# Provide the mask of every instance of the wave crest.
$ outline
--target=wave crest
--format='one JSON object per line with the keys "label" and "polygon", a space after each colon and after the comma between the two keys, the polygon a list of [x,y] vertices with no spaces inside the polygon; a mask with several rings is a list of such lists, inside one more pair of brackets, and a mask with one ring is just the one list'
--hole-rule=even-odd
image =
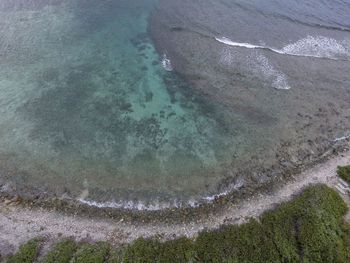
{"label": "wave crest", "polygon": [[306,57],[322,58],[336,60],[350,60],[350,48],[344,45],[345,41],[342,43],[334,39],[321,36],[307,36],[307,37],[296,42],[288,45],[281,49],[277,49],[266,46],[255,45],[248,43],[235,42],[226,37],[215,37],[215,40],[226,45],[237,47],[241,47],[251,49],[262,49],[267,50],[283,55]]}

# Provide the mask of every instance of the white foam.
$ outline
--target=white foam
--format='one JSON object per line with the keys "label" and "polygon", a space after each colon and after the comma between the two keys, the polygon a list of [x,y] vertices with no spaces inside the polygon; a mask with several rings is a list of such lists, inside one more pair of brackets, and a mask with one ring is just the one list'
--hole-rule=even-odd
{"label": "white foam", "polygon": [[269,61],[265,56],[261,55],[260,54],[257,58],[258,65],[260,66],[260,69],[265,77],[269,79],[272,79],[272,86],[276,89],[278,89],[287,90],[291,88],[288,83],[287,78],[287,77],[283,72],[279,71],[272,66]]}
{"label": "white foam", "polygon": [[235,42],[226,37],[215,37],[215,41],[216,40],[221,43],[232,46],[237,47],[241,47],[251,49],[263,49],[268,50],[281,54],[287,54],[280,50],[271,48],[266,46],[256,45],[255,45],[248,43]]}
{"label": "white foam", "polygon": [[172,208],[190,207],[192,208],[197,207],[200,205],[199,204],[196,200],[192,199],[187,202],[187,203],[176,200],[175,200],[171,202],[158,202],[156,201],[151,204],[147,204],[140,201],[123,201],[115,202],[117,201],[98,202],[96,201],[79,198],[78,201],[83,204],[99,208],[113,208],[130,210],[145,211],[157,211]]}
{"label": "white foam", "polygon": [[223,191],[216,194],[201,197],[201,200],[192,198],[186,202],[177,200],[173,200],[172,202],[160,202],[156,200],[151,204],[146,204],[140,201],[121,201],[117,202],[115,201],[99,202],[91,200],[81,199],[83,198],[77,199],[80,203],[90,206],[101,208],[113,208],[130,210],[147,211],[157,211],[166,209],[187,207],[194,208],[198,207],[202,204],[207,203],[211,203],[218,198],[223,197],[228,195],[234,191],[238,190],[244,185],[244,181],[240,180],[240,181],[231,184],[227,186],[226,190]]}
{"label": "white foam", "polygon": [[226,196],[229,194],[229,191],[224,191],[224,192],[217,194],[209,196],[203,197],[202,199],[208,202],[213,202],[215,199]]}
{"label": "white foam", "polygon": [[339,137],[335,139],[334,138],[334,142],[342,141],[345,140],[350,139],[350,134],[348,135],[344,135],[346,136]]}
{"label": "white foam", "polygon": [[[345,56],[347,60],[350,59],[350,53],[349,48],[346,47],[341,43],[334,39],[321,36],[314,37],[312,36],[307,36],[307,37],[296,42],[288,45],[281,49],[277,49],[273,48],[267,46],[255,45],[248,43],[235,42],[226,37],[215,37],[215,40],[221,43],[232,46],[237,47],[241,47],[251,49],[263,49],[267,50],[283,55],[297,56],[304,57],[325,58],[335,60],[345,60],[340,57]],[[342,43],[346,43],[345,39]]]}
{"label": "white foam", "polygon": [[167,56],[168,55],[164,54],[163,55],[161,63],[163,67],[166,71],[173,71],[173,67],[171,61]]}
{"label": "white foam", "polygon": [[339,56],[343,56],[350,57],[349,51],[345,47],[345,46],[334,39],[321,36],[307,36],[307,37],[296,42],[288,45],[283,48],[282,52],[289,55],[304,56],[308,57],[325,58],[337,59]]}
{"label": "white foam", "polygon": [[249,49],[253,49],[260,48],[258,49],[263,49],[266,47],[254,45],[253,44],[245,43],[235,42],[226,37],[215,37],[216,40],[221,43],[232,46],[248,48]]}
{"label": "white foam", "polygon": [[[265,79],[272,82],[271,86],[276,89],[287,90],[291,88],[288,83],[288,79],[286,75],[282,72],[274,67],[265,56],[262,55],[255,51],[252,55],[247,57],[246,66],[248,67],[250,72],[253,71],[259,73],[257,74],[262,74]],[[233,69],[236,67],[237,57],[232,53],[232,49],[228,48],[223,48],[222,52],[221,52],[219,61],[225,68],[229,68]]]}
{"label": "white foam", "polygon": [[230,184],[226,190],[220,193],[208,196],[202,197],[202,200],[207,201],[205,202],[210,203],[217,199],[221,197],[224,197],[228,195],[232,192],[240,189],[244,184],[243,180],[239,181],[240,182]]}
{"label": "white foam", "polygon": [[[188,200],[190,201],[184,202],[176,200],[170,202],[159,202],[155,201],[154,203],[150,204],[146,204],[140,201],[121,201],[117,202],[115,201],[99,202],[91,200],[87,200],[82,198],[76,200],[83,204],[94,207],[101,208],[110,208],[131,210],[144,211],[157,211],[172,208],[177,208],[188,207],[193,208],[198,207],[201,203],[193,199]],[[224,191],[220,193],[212,195],[201,197],[202,203],[212,203],[215,199],[226,196],[233,190],[237,187],[233,185],[231,190]]]}
{"label": "white foam", "polygon": [[122,201],[118,202],[114,201],[102,202],[93,201],[93,200],[78,199],[78,201],[86,205],[101,208],[113,208],[130,210],[149,211],[156,211],[165,209],[173,207],[177,208],[181,207],[181,205],[175,201],[171,204],[172,203],[159,203],[149,204],[145,204],[139,201],[140,202],[128,201]]}

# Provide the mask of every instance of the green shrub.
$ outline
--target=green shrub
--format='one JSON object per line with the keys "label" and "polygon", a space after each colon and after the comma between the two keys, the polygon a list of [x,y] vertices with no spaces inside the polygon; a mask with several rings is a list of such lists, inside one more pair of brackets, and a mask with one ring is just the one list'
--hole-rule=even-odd
{"label": "green shrub", "polygon": [[128,262],[138,263],[155,262],[168,263],[172,263],[187,262],[193,257],[194,251],[193,242],[187,238],[183,237],[178,239],[169,241],[162,243],[156,240],[140,238],[126,248],[124,252],[123,258],[123,262],[130,263]]}
{"label": "green shrub", "polygon": [[189,262],[190,259],[193,258],[194,254],[194,245],[192,241],[185,237],[183,237],[178,239],[166,242],[161,244],[160,249],[160,254],[158,258],[158,262],[167,263]]}
{"label": "green shrub", "polygon": [[[342,235],[344,232],[342,226],[343,223],[342,218],[347,211],[346,205],[339,195],[333,190],[325,186],[315,186],[307,189],[297,198],[293,201],[285,204],[275,211],[270,213],[274,214],[275,220],[269,224],[265,221],[269,219],[268,213],[263,216],[261,221],[265,230],[270,232],[273,231],[281,233],[280,235],[284,235],[284,239],[276,239],[275,235],[273,239],[280,254],[282,262],[350,262],[350,255],[347,250],[345,240]],[[287,248],[294,249],[293,254],[289,254]],[[288,232],[292,237],[288,239]],[[280,226],[284,225],[285,230]],[[282,247],[281,248],[281,244],[286,244]]]}
{"label": "green shrub", "polygon": [[21,246],[16,254],[8,259],[7,263],[30,263],[34,262],[39,252],[41,241],[40,239],[34,239],[29,241],[25,244]]}
{"label": "green shrub", "polygon": [[72,261],[74,263],[102,263],[107,259],[109,251],[109,245],[103,242],[99,242],[93,245],[89,244],[84,245],[80,248],[79,248],[74,257]]}
{"label": "green shrub", "polygon": [[333,190],[324,186],[322,187],[308,189],[303,195],[305,198],[297,200],[299,204],[298,208],[299,216],[298,218],[300,226],[297,237],[301,248],[300,253],[300,259],[304,262],[350,262],[350,256],[344,236],[345,232],[344,224],[342,218],[347,211],[347,206],[338,194]]}
{"label": "green shrub", "polygon": [[296,199],[288,203],[281,205],[277,210],[268,212],[263,215],[261,219],[262,226],[267,234],[272,240],[280,256],[280,262],[350,262],[350,255],[347,250],[347,245],[343,236],[344,230],[342,226],[342,216],[344,216],[347,210],[346,204],[336,192],[325,186],[316,186],[307,189]]}
{"label": "green shrub", "polygon": [[66,240],[56,244],[52,250],[46,255],[43,261],[43,263],[69,263],[70,261],[77,249],[77,244],[72,240]]}
{"label": "green shrub", "polygon": [[262,227],[262,225],[255,220],[252,220],[248,223],[240,226],[236,225],[222,228],[220,230],[200,233],[195,243],[197,255],[197,260],[201,262],[247,262],[251,263],[256,262],[278,262],[278,255],[270,239],[267,238]]}
{"label": "green shrub", "polygon": [[123,254],[123,263],[136,263],[157,262],[158,257],[161,252],[161,244],[159,241],[140,238],[126,248]]}
{"label": "green shrub", "polygon": [[350,165],[346,166],[338,166],[337,171],[338,176],[339,176],[344,180],[349,183],[350,183]]}

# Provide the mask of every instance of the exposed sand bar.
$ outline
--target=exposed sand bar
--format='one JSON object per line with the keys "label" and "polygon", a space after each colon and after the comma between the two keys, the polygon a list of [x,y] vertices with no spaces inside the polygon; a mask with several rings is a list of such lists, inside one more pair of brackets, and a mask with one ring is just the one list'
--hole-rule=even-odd
{"label": "exposed sand bar", "polygon": [[227,208],[220,214],[201,219],[201,220],[184,224],[144,224],[140,223],[136,224],[131,224],[122,220],[118,221],[107,219],[89,219],[71,215],[67,215],[57,212],[52,212],[36,208],[29,209],[14,205],[3,200],[0,204],[0,253],[6,254],[14,249],[20,244],[32,238],[39,236],[43,236],[55,241],[60,237],[72,237],[78,240],[109,241],[116,245],[123,243],[130,242],[139,237],[147,237],[158,235],[166,239],[173,238],[177,236],[185,235],[191,237],[195,237],[198,232],[204,228],[211,229],[216,228],[225,223],[236,223],[238,224],[246,222],[248,218],[257,217],[265,211],[273,208],[279,203],[290,200],[293,196],[299,192],[305,187],[311,184],[323,183],[337,190],[347,203],[350,204],[349,195],[350,189],[346,183],[337,177],[336,172],[336,166],[350,164],[350,150],[323,163],[317,165],[305,171],[283,186],[279,187],[273,194],[260,194],[236,204],[229,204]]}

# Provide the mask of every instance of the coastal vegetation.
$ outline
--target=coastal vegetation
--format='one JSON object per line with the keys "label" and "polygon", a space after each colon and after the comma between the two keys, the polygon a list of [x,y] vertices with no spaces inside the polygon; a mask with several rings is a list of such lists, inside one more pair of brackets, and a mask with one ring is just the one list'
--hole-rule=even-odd
{"label": "coastal vegetation", "polygon": [[339,166],[337,169],[337,173],[339,177],[340,177],[348,183],[350,183],[350,165],[346,165],[348,166]]}
{"label": "coastal vegetation", "polygon": [[52,250],[46,256],[43,261],[43,263],[68,262],[69,262],[77,250],[78,247],[76,243],[72,240],[65,240],[56,244]]}
{"label": "coastal vegetation", "polygon": [[33,239],[24,244],[20,247],[18,252],[7,260],[8,263],[20,263],[18,262],[25,263],[33,263],[38,255],[41,244],[42,239]]}
{"label": "coastal vegetation", "polygon": [[[85,244],[81,246],[78,250],[76,254],[73,258],[72,262],[77,263],[102,263],[106,262],[110,249],[109,245],[106,243],[100,242],[96,244]],[[58,262],[68,262],[66,261],[55,261]]]}
{"label": "coastal vegetation", "polygon": [[[344,201],[334,190],[323,185],[316,185],[306,189],[291,201],[280,205],[275,210],[267,211],[258,219],[251,219],[247,224],[224,226],[218,230],[201,232],[195,240],[184,237],[174,240],[163,242],[156,239],[138,239],[134,243],[114,249],[108,243],[85,244],[76,243],[70,240],[59,243],[43,258],[42,263],[65,263],[72,262],[76,263],[103,262],[111,263],[122,262],[162,262],[166,263],[177,262],[229,262],[233,263],[276,262],[350,262],[350,224],[344,220],[344,216],[348,209]],[[8,262],[13,263],[34,262],[40,247],[40,240],[35,239],[22,246],[15,256],[11,257]]]}

